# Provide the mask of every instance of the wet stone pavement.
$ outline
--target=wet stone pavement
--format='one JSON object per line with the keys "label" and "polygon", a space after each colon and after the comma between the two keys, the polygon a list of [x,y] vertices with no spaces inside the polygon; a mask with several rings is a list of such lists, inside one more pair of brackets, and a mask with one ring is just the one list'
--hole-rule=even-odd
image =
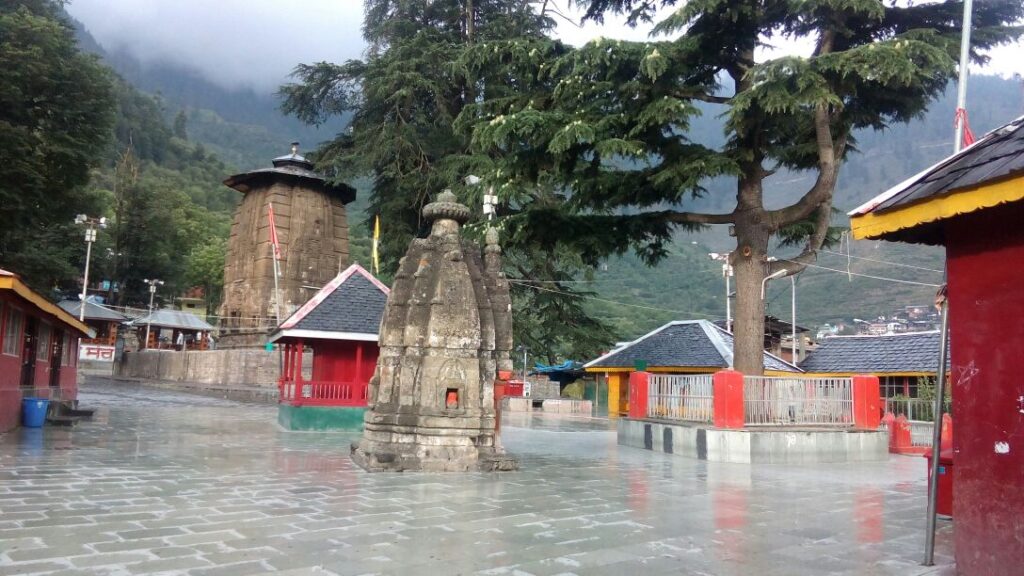
{"label": "wet stone pavement", "polygon": [[534,415],[505,415],[504,445],[521,458],[521,472],[497,474],[366,474],[349,462],[348,448],[356,433],[286,433],[275,425],[276,408],[99,381],[81,387],[81,405],[98,409],[94,419],[72,428],[22,429],[0,436],[0,574],[156,574],[227,575],[275,572],[287,574],[417,574],[552,575],[556,574],[871,575],[951,574],[951,529],[946,521],[938,539],[938,569],[918,566],[924,541],[925,466],[921,458],[895,457],[884,463],[816,467],[750,466],[700,462],[616,445],[613,426],[604,420]]}

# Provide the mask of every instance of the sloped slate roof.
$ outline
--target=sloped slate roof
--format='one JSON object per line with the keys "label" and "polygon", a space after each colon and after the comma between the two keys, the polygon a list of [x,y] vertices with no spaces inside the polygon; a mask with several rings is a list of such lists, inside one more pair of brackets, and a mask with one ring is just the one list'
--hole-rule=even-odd
{"label": "sloped slate roof", "polygon": [[1024,116],[991,132],[971,146],[952,156],[902,185],[901,189],[892,192],[890,197],[881,200],[869,210],[879,212],[907,205],[923,199],[1001,179],[1024,171]]}
{"label": "sloped slate roof", "polygon": [[322,337],[338,338],[342,335],[366,335],[375,339],[378,334],[389,292],[388,288],[357,264],[353,264],[323,288],[282,324],[271,340],[284,336],[294,335],[296,331],[302,331],[306,337],[318,337],[308,332],[322,333]]}
{"label": "sloped slate roof", "polygon": [[260,182],[270,178],[300,180],[305,185],[338,197],[345,204],[352,202],[356,196],[356,190],[347,184],[343,183],[330,183],[321,175],[312,170],[313,164],[300,155],[292,154],[279,157],[273,160],[273,167],[259,169],[233,175],[222,181],[225,185],[243,193],[248,193],[253,186]]}
{"label": "sloped slate roof", "polygon": [[[115,311],[87,300],[85,310],[85,320],[97,320],[115,322],[127,322],[129,318]],[[72,300],[63,300],[57,305],[76,318],[80,315],[81,301]]]}
{"label": "sloped slate roof", "polygon": [[881,374],[906,373],[933,373],[937,372],[940,335],[938,331],[872,336],[835,336],[822,340],[816,349],[799,365],[804,371],[815,373],[845,373]]}
{"label": "sloped slate roof", "polygon": [[214,327],[191,313],[172,309],[162,309],[154,311],[152,314],[136,319],[131,323],[135,326],[142,326],[149,324],[156,326],[181,330],[206,331],[213,331]]}
{"label": "sloped slate roof", "polygon": [[[734,339],[730,333],[706,320],[671,322],[621,348],[607,354],[584,365],[585,368],[611,367],[633,367],[637,361],[645,361],[648,367],[704,368],[727,368],[731,362]],[[764,352],[764,366],[766,370],[797,372],[797,368],[770,354]]]}

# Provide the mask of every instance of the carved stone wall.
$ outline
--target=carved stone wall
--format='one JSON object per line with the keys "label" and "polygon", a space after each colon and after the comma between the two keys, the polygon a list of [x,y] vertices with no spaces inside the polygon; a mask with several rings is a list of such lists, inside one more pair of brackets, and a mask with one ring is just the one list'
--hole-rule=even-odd
{"label": "carved stone wall", "polygon": [[224,299],[219,311],[221,336],[218,346],[226,348],[261,346],[269,330],[275,326],[275,311],[273,263],[268,212],[268,203],[273,203],[275,222],[281,250],[279,287],[281,296],[281,317],[282,321],[348,265],[349,255],[347,218],[345,205],[340,198],[305,186],[302,180],[282,176],[278,178],[267,178],[247,192],[235,212],[228,244],[225,266]]}

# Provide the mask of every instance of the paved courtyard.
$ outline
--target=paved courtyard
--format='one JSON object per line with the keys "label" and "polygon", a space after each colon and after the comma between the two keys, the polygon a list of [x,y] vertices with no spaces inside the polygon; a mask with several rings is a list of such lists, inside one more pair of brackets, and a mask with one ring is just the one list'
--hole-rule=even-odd
{"label": "paved courtyard", "polygon": [[347,455],[354,433],[285,433],[275,425],[276,408],[98,381],[82,386],[81,405],[97,408],[95,419],[72,428],[23,429],[0,436],[0,574],[256,574],[274,571],[289,574],[428,574],[545,575],[561,574],[864,575],[950,574],[951,527],[941,521],[936,569],[918,566],[924,541],[925,466],[921,458],[894,457],[885,463],[796,468],[708,463],[618,446],[613,429],[606,420],[507,414],[504,445],[521,458],[521,472],[499,474],[422,474],[370,475],[353,466]]}

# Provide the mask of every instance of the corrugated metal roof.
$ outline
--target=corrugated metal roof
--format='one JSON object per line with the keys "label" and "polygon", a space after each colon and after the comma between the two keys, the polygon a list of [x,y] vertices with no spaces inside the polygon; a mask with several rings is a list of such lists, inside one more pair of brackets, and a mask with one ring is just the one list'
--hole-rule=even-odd
{"label": "corrugated metal roof", "polygon": [[[90,301],[87,300],[85,310],[85,320],[100,320],[116,322],[124,322],[128,320],[128,317],[120,313]],[[60,307],[76,318],[79,317],[81,305],[80,301],[72,300],[65,300],[58,303]]]}
{"label": "corrugated metal roof", "polygon": [[[609,367],[633,367],[638,361],[646,363],[649,368],[658,367],[723,369],[730,365],[733,352],[733,335],[707,320],[692,320],[671,322],[615,351],[609,353],[584,365],[585,368]],[[775,371],[799,372],[796,367],[766,352],[764,356],[764,369]]]}
{"label": "corrugated metal roof", "polygon": [[162,327],[183,330],[206,331],[213,331],[214,327],[191,313],[170,309],[161,309],[155,311],[151,314],[137,319],[132,322],[133,325],[138,326],[149,324]]}
{"label": "corrugated metal roof", "polygon": [[886,335],[835,336],[822,340],[817,347],[800,365],[805,372],[855,374],[936,373],[938,364],[939,342],[939,331]]}

